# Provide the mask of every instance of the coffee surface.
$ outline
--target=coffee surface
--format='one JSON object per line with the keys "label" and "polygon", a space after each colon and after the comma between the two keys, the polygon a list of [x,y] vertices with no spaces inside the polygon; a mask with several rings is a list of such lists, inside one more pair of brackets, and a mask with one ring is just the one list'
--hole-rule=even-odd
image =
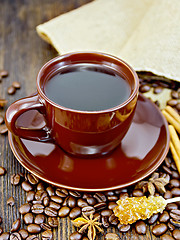
{"label": "coffee surface", "polygon": [[131,91],[129,84],[119,75],[114,71],[109,68],[90,64],[77,64],[63,69],[51,78],[45,85],[44,91],[48,98],[59,105],[72,109],[76,110],[89,111],[95,111],[108,109],[116,106],[122,103],[127,100],[130,95]]}

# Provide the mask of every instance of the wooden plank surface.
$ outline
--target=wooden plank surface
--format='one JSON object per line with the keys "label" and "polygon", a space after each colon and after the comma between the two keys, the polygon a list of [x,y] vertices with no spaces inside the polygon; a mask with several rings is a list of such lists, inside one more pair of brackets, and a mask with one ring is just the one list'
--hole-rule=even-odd
{"label": "wooden plank surface", "polygon": [[[35,30],[36,26],[61,14],[62,14],[90,1],[88,0],[0,0],[0,69],[7,69],[10,75],[0,83],[0,98],[4,98],[8,99],[8,105],[19,98],[29,95],[36,90],[36,76],[41,66],[49,60],[57,55],[57,52],[49,45],[39,38]],[[25,193],[21,188],[11,185],[10,180],[10,176],[15,173],[22,172],[26,172],[24,168],[20,165],[13,155],[9,146],[7,136],[0,136],[0,166],[7,168],[7,174],[0,178],[0,215],[3,220],[2,226],[5,231],[10,231],[13,221],[20,217],[18,210],[18,207],[25,202]],[[59,219],[59,224],[58,229],[54,230],[54,239],[63,240],[68,239],[69,234],[74,231],[74,229],[69,218]],[[134,230],[125,234],[120,233],[116,228],[109,228],[107,232],[117,232],[121,239],[156,239],[148,229],[146,236],[137,235]],[[19,81],[22,85],[21,89],[16,92],[16,94],[11,96],[7,94],[7,89],[13,81]],[[8,206],[6,200],[12,196],[15,198],[15,205],[12,207]],[[104,239],[103,235],[99,235],[96,239]],[[4,114],[4,110],[0,109],[0,114]]]}

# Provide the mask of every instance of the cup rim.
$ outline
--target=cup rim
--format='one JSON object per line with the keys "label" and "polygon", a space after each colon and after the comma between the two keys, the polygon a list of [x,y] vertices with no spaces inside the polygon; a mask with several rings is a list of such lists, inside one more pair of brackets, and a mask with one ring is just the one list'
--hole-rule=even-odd
{"label": "cup rim", "polygon": [[[49,103],[55,107],[62,110],[71,112],[75,113],[88,114],[98,114],[107,113],[118,110],[121,108],[122,108],[127,105],[138,95],[139,85],[139,79],[137,74],[133,68],[127,63],[123,60],[110,54],[105,53],[101,52],[93,51],[75,51],[77,52],[72,52],[65,54],[63,54],[54,58],[53,58],[43,65],[39,71],[37,76],[36,83],[38,92],[41,97]],[[106,109],[102,110],[91,111],[81,110],[72,109],[67,107],[65,107],[56,103],[47,97],[43,90],[42,90],[40,82],[42,72],[49,66],[58,60],[60,60],[64,58],[65,57],[71,57],[69,56],[77,54],[91,54],[102,55],[111,59],[113,59],[120,62],[131,72],[132,76],[134,79],[134,88],[127,100],[120,104],[111,108]]]}

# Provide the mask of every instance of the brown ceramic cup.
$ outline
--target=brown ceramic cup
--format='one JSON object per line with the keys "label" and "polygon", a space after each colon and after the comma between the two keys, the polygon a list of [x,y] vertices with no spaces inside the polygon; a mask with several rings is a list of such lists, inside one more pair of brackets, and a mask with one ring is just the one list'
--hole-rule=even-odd
{"label": "brown ceramic cup", "polygon": [[[45,141],[50,142],[54,141],[65,151],[72,154],[85,157],[91,156],[93,157],[108,153],[118,146],[130,127],[135,110],[138,96],[139,84],[138,76],[132,68],[122,60],[107,54],[92,52],[78,52],[59,56],[46,63],[40,70],[37,77],[37,95],[26,97],[15,102],[6,110],[6,124],[8,128],[13,134],[26,139],[37,141]],[[87,63],[99,65],[102,67],[109,67],[126,80],[130,87],[131,91],[130,95],[126,101],[115,107],[109,109],[97,111],[83,111],[71,109],[58,105],[47,97],[44,90],[45,83],[49,80],[53,73],[58,72],[61,68],[70,64],[76,64],[79,63]],[[37,110],[43,115],[47,125],[41,129],[28,129],[17,126],[16,121],[20,115],[29,110]]]}

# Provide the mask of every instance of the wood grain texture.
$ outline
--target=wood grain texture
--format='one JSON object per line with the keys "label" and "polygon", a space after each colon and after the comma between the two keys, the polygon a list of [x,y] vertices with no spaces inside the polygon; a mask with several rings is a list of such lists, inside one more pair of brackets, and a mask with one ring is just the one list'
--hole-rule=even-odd
{"label": "wood grain texture", "polygon": [[[39,70],[42,66],[46,62],[57,55],[57,52],[49,45],[40,39],[37,34],[35,28],[36,26],[57,16],[62,13],[67,12],[90,1],[91,0],[0,0],[0,69],[5,69],[9,71],[9,76],[0,83],[0,98],[4,98],[8,99],[8,105],[12,103],[13,101],[31,94],[36,90],[36,76]],[[0,166],[7,168],[7,174],[0,177],[0,215],[3,220],[2,226],[5,231],[10,231],[13,222],[19,217],[18,207],[25,202],[25,193],[21,188],[12,186],[10,182],[10,176],[15,173],[21,172],[25,173],[25,170],[18,162],[13,155],[9,146],[7,136],[0,136]],[[69,218],[59,219],[59,224],[58,229],[54,230],[54,239],[63,240],[69,239],[69,235],[74,231],[74,229]],[[139,239],[139,240],[155,239],[148,229],[146,236],[140,236],[136,234],[134,230],[125,234],[119,233],[117,229],[109,228],[106,232],[117,232],[121,239]],[[16,94],[11,96],[7,94],[7,89],[13,81],[19,81],[22,85],[21,89],[16,92]],[[12,196],[15,198],[15,205],[11,207],[7,205],[6,200]],[[95,239],[105,239],[102,234]],[[0,109],[0,114],[4,114],[4,110]]]}

